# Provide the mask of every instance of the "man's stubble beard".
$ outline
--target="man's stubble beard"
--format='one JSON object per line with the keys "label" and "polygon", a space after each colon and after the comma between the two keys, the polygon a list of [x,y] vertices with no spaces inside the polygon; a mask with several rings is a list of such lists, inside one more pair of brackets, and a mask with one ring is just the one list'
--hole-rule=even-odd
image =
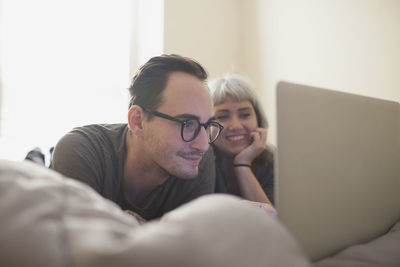
{"label": "man's stubble beard", "polygon": [[[156,135],[147,133],[147,138],[143,139],[148,145],[146,146],[148,150],[152,152],[152,160],[155,166],[159,167],[160,175],[167,176],[173,176],[178,178],[187,180],[196,178],[198,176],[199,168],[198,166],[192,168],[196,169],[192,172],[186,171],[184,170],[188,168],[189,164],[184,164],[184,159],[179,156],[179,151],[172,151],[166,147],[162,141],[156,137]],[[160,164],[165,163],[165,167]],[[180,161],[179,165],[176,161]],[[184,151],[180,153],[185,153]]]}

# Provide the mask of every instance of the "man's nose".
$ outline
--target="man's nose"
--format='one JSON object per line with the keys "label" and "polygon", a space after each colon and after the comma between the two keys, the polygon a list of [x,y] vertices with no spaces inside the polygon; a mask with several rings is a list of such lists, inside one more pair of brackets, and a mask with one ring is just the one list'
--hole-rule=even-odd
{"label": "man's nose", "polygon": [[207,133],[204,127],[201,127],[199,132],[195,139],[191,142],[191,147],[199,151],[204,152],[208,150],[209,146],[209,138]]}

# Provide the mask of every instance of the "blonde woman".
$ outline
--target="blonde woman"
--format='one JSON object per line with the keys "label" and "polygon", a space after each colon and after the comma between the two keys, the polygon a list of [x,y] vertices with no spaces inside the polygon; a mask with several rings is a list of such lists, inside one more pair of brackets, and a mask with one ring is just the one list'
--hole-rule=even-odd
{"label": "blonde woman", "polygon": [[212,93],[215,119],[224,127],[219,137],[213,144],[216,157],[216,182],[215,193],[228,193],[239,196],[250,201],[273,204],[274,194],[274,173],[273,154],[267,147],[267,131],[268,123],[250,81],[245,77],[238,75],[226,75],[225,77],[214,79],[209,82],[209,87]]}

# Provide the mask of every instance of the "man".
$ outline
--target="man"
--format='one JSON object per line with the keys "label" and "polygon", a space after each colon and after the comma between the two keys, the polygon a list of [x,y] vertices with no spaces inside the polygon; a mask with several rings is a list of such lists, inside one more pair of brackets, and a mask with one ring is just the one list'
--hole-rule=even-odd
{"label": "man", "polygon": [[169,211],[199,196],[213,192],[215,180],[214,158],[211,149],[207,152],[210,144],[217,138],[222,128],[218,123],[212,120],[213,108],[210,93],[205,84],[207,74],[200,64],[190,59],[175,55],[163,55],[152,58],[138,70],[129,89],[131,97],[127,124],[92,125],[76,128],[61,139],[55,147],[50,168],[70,177],[85,182],[103,196],[117,203],[122,209],[135,212],[147,220],[157,218]]}

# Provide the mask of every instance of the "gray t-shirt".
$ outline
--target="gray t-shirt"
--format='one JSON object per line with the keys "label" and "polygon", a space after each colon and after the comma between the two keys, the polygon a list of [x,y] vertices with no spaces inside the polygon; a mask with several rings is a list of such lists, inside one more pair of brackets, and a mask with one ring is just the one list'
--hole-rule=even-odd
{"label": "gray t-shirt", "polygon": [[200,196],[214,192],[215,180],[215,168],[213,150],[209,149],[203,158],[199,166],[199,175],[197,178],[188,180],[171,176],[161,185],[155,188],[151,198],[144,207],[135,207],[128,203],[123,193],[123,188],[124,184],[123,179],[124,163],[126,152],[126,141],[125,137],[128,131],[127,124],[96,124],[75,128],[60,139],[54,150],[50,167],[55,170],[66,176],[86,183],[104,197],[116,203],[124,210],[132,210],[148,220],[160,217],[166,212]]}

